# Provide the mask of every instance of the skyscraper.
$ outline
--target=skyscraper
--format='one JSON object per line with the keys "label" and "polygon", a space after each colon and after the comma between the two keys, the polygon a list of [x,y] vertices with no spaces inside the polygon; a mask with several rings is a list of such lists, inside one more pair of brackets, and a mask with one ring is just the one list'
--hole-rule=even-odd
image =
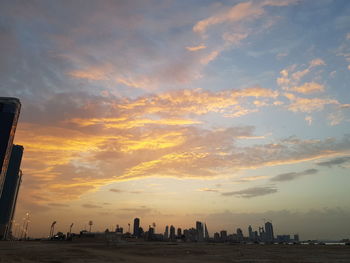
{"label": "skyscraper", "polygon": [[272,223],[268,222],[266,222],[265,225],[265,241],[268,242],[273,242],[274,240],[274,235]]}
{"label": "skyscraper", "polygon": [[248,228],[249,238],[251,240],[253,240],[253,233],[251,225],[250,224]]}
{"label": "skyscraper", "polygon": [[203,224],[201,222],[197,221],[196,223],[196,227],[198,238],[197,236],[197,241],[201,242],[204,241],[204,233]]}
{"label": "skyscraper", "polygon": [[209,240],[209,235],[208,230],[206,224],[205,225],[205,232],[204,236],[205,240]]}
{"label": "skyscraper", "polygon": [[166,226],[164,234],[164,238],[166,241],[169,237],[169,226]]}
{"label": "skyscraper", "polygon": [[139,218],[135,218],[134,221],[133,234],[135,237],[139,237],[140,235],[140,220]]}
{"label": "skyscraper", "polygon": [[177,237],[180,238],[181,238],[182,234],[182,230],[183,229],[179,228],[177,230]]}
{"label": "skyscraper", "polygon": [[241,228],[237,228],[236,232],[237,236],[237,241],[241,242],[242,240],[243,242],[243,233]]}
{"label": "skyscraper", "polygon": [[170,233],[169,238],[171,241],[175,241],[176,237],[175,232],[175,228],[172,224],[170,227]]}
{"label": "skyscraper", "polygon": [[6,175],[2,194],[0,198],[0,239],[7,239],[9,236],[14,215],[18,193],[22,174],[20,170],[20,166],[22,158],[23,152],[23,147],[19,145],[13,145],[10,159]]}
{"label": "skyscraper", "polygon": [[14,137],[16,128],[21,106],[20,101],[16,98],[12,98],[0,97],[0,197],[1,195],[9,161]]}

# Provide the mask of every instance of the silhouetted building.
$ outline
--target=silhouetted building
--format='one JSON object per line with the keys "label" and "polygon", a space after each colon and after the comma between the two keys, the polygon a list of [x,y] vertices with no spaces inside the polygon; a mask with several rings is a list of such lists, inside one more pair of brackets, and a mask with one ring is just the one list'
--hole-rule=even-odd
{"label": "silhouetted building", "polygon": [[177,230],[177,237],[180,238],[181,238],[182,234],[182,230],[183,229],[179,228]]}
{"label": "silhouetted building", "polygon": [[294,242],[299,242],[299,235],[298,234],[294,234]]}
{"label": "silhouetted building", "polygon": [[266,222],[265,225],[265,240],[263,241],[269,242],[273,242],[274,240],[274,235],[272,223],[268,222]]}
{"label": "silhouetted building", "polygon": [[191,228],[189,229],[187,231],[187,229],[182,232],[184,232],[185,240],[188,241],[193,242],[197,241],[197,238],[198,234],[196,229],[195,228]]}
{"label": "silhouetted building", "polygon": [[23,152],[23,146],[17,145],[13,145],[10,159],[6,175],[2,194],[0,198],[0,239],[8,239],[11,230],[17,199],[18,193],[21,182],[22,172],[21,173],[20,168]]}
{"label": "silhouetted building", "polygon": [[209,240],[209,235],[208,230],[206,224],[205,225],[205,231],[204,236],[205,240]]}
{"label": "silhouetted building", "polygon": [[249,235],[249,239],[252,240],[254,239],[253,236],[254,235],[252,229],[251,225],[249,225],[248,230]]}
{"label": "silhouetted building", "polygon": [[7,170],[8,164],[10,159],[12,146],[19,115],[21,106],[20,101],[16,98],[12,98],[0,97],[0,197],[1,195]]}
{"label": "silhouetted building", "polygon": [[166,241],[169,237],[169,226],[166,226],[164,234],[164,238]]}
{"label": "silhouetted building", "polygon": [[135,218],[134,220],[133,235],[136,237],[140,237],[140,220],[139,218]]}
{"label": "silhouetted building", "polygon": [[201,222],[197,221],[196,223],[197,237],[197,241],[201,242],[204,241],[204,233],[203,224]]}
{"label": "silhouetted building", "polygon": [[117,225],[115,232],[121,234],[123,234],[123,227],[119,227],[119,225]]}
{"label": "silhouetted building", "polygon": [[290,235],[277,235],[277,239],[276,237],[278,243],[289,243],[291,242]]}
{"label": "silhouetted building", "polygon": [[219,242],[220,240],[220,234],[217,232],[215,232],[214,235],[214,240],[215,242]]}
{"label": "silhouetted building", "polygon": [[176,239],[175,231],[175,228],[172,224],[170,227],[170,233],[169,238],[172,242],[173,241]]}
{"label": "silhouetted building", "polygon": [[221,232],[220,230],[220,240],[224,242],[228,241],[227,240],[227,231],[226,230],[222,230]]}
{"label": "silhouetted building", "polygon": [[236,231],[237,235],[237,241],[242,242],[243,240],[243,233],[241,229],[242,228],[238,228]]}

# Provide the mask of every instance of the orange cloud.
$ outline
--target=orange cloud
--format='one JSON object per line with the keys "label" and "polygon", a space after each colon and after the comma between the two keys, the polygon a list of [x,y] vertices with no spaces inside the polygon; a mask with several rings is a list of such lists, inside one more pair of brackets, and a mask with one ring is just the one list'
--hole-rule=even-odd
{"label": "orange cloud", "polygon": [[205,45],[201,44],[202,45],[194,46],[189,46],[185,48],[189,51],[196,51],[201,50],[207,48]]}
{"label": "orange cloud", "polygon": [[197,33],[205,33],[208,27],[226,22],[235,22],[240,21],[246,19],[251,19],[259,16],[264,13],[260,6],[252,4],[252,2],[246,2],[244,3],[240,3],[234,6],[227,11],[222,12],[200,21],[196,23],[194,27],[193,26],[193,31]]}
{"label": "orange cloud", "polygon": [[277,1],[269,0],[270,1],[258,2],[251,1],[239,3],[235,5],[227,10],[219,12],[205,19],[199,21],[194,25],[193,30],[194,32],[202,34],[205,33],[207,29],[211,26],[229,22],[231,23],[235,23],[248,20],[253,20],[262,16],[265,12],[264,7],[267,6],[286,6],[298,2],[294,0]]}
{"label": "orange cloud", "polygon": [[288,90],[293,91],[300,93],[305,94],[307,94],[317,92],[322,92],[325,90],[324,86],[315,82],[307,82],[300,86],[296,86],[292,87]]}
{"label": "orange cloud", "polygon": [[292,103],[287,106],[288,110],[295,112],[305,112],[309,113],[315,111],[319,111],[323,109],[324,109],[325,105],[333,104],[338,105],[339,103],[337,100],[333,99],[310,98],[305,98],[295,97],[290,99],[292,99]]}

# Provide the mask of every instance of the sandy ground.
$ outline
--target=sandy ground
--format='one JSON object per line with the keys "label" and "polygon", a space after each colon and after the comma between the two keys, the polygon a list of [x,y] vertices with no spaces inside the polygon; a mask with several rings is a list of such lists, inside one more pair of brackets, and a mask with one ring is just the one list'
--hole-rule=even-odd
{"label": "sandy ground", "polygon": [[282,262],[286,263],[291,262],[350,262],[350,246],[295,245],[241,245],[219,244],[198,244],[192,243],[182,244],[160,243],[121,243],[112,245],[108,245],[104,243],[91,243],[59,242],[55,241],[49,242],[30,241],[24,242],[0,242],[0,263],[17,262],[47,262],[51,263],[76,262],[141,262],[139,263],[158,262],[228,262]]}

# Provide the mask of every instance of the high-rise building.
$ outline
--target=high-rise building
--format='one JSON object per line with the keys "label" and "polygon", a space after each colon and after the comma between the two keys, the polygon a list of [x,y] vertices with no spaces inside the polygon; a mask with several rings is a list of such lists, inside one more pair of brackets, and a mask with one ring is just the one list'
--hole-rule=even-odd
{"label": "high-rise building", "polygon": [[215,242],[219,242],[220,240],[220,234],[217,232],[215,232],[214,235],[214,240]]}
{"label": "high-rise building", "polygon": [[201,242],[204,241],[204,233],[203,224],[201,222],[197,221],[196,223],[196,227],[198,238],[197,236],[197,241]]}
{"label": "high-rise building", "polygon": [[134,220],[133,235],[136,237],[140,237],[140,220],[139,218],[135,218]]}
{"label": "high-rise building", "polygon": [[14,137],[21,106],[20,101],[16,98],[12,98],[0,97],[0,197],[1,195],[9,161]]}
{"label": "high-rise building", "polygon": [[236,232],[237,236],[237,241],[241,242],[242,240],[243,242],[243,233],[241,229],[242,228],[237,228]]}
{"label": "high-rise building", "polygon": [[22,158],[23,152],[23,147],[19,145],[13,145],[10,159],[6,175],[2,194],[0,198],[0,239],[5,239],[10,238],[10,234],[17,200],[18,193],[21,182],[22,173],[20,170],[20,166]]}
{"label": "high-rise building", "polygon": [[205,232],[204,236],[205,240],[209,240],[209,235],[208,230],[206,224],[205,225]]}
{"label": "high-rise building", "polygon": [[177,234],[178,238],[181,238],[182,234],[182,229],[180,228],[177,229]]}
{"label": "high-rise building", "polygon": [[221,232],[220,230],[220,240],[224,242],[227,241],[227,231],[226,230],[222,230]]}
{"label": "high-rise building", "polygon": [[266,222],[265,225],[265,241],[268,242],[273,242],[274,240],[274,235],[272,223],[268,222]]}
{"label": "high-rise building", "polygon": [[253,240],[253,233],[251,225],[250,224],[248,228],[249,238],[251,240]]}
{"label": "high-rise building", "polygon": [[172,224],[170,227],[170,233],[169,238],[171,241],[175,241],[176,238],[175,233],[175,228]]}
{"label": "high-rise building", "polygon": [[165,229],[164,235],[164,239],[167,240],[169,237],[169,226],[167,225]]}

